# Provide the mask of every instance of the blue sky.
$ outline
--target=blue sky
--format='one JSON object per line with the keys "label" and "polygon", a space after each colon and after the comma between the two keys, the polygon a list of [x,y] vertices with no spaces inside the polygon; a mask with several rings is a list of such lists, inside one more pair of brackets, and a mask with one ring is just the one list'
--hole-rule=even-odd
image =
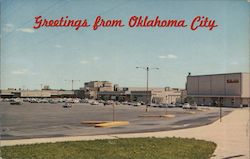
{"label": "blue sky", "polygon": [[[96,80],[107,80],[122,86],[145,86],[146,78],[146,71],[137,69],[136,66],[143,66],[157,67],[161,69],[150,71],[150,87],[162,87],[166,86],[184,88],[187,73],[198,74],[206,74],[236,72],[249,72],[249,4],[246,0],[230,1],[183,1],[161,1],[139,0],[135,1],[127,0],[109,0],[105,1],[97,0],[92,1],[68,0],[1,0],[1,88],[22,88],[36,89],[40,88],[40,84],[48,85],[52,88],[58,88],[71,89],[70,83],[64,81],[72,79],[81,80],[75,84],[75,88],[83,87],[85,81]],[[205,16],[216,20],[217,27],[210,31],[204,28],[193,31],[187,28],[130,28],[126,26],[122,28],[101,28],[95,31],[90,28],[81,28],[77,31],[73,28],[42,28],[34,30],[35,21],[34,17],[40,15],[48,19],[59,19],[68,15],[70,19],[87,19],[91,25],[98,14],[107,19],[121,19],[126,25],[129,18],[134,15],[139,16],[148,16],[153,19],[158,16],[162,19],[185,19],[188,25],[195,16]]]}

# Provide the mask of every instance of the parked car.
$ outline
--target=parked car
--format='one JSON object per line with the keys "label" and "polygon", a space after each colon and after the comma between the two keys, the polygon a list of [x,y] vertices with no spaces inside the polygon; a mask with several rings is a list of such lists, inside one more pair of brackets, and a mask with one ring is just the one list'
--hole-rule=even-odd
{"label": "parked car", "polygon": [[175,105],[176,107],[180,107],[180,108],[184,105],[180,103],[176,103]]}
{"label": "parked car", "polygon": [[133,105],[133,103],[131,102],[126,103],[129,105]]}
{"label": "parked car", "polygon": [[86,99],[82,99],[78,102],[83,103],[88,103],[90,102]]}
{"label": "parked car", "polygon": [[12,105],[19,105],[23,104],[19,101],[14,101],[9,103]]}
{"label": "parked car", "polygon": [[30,103],[38,103],[38,100],[36,99],[32,99],[31,98]]}
{"label": "parked car", "polygon": [[29,102],[31,100],[27,98],[28,99],[23,99],[23,102]]}
{"label": "parked car", "polygon": [[63,108],[71,108],[72,106],[72,104],[70,103],[65,103],[63,106]]}
{"label": "parked car", "polygon": [[128,103],[129,102],[125,101],[121,103],[124,105],[127,105]]}
{"label": "parked car", "polygon": [[172,104],[168,104],[168,108],[174,108],[175,106],[175,104],[171,103]]}
{"label": "parked car", "polygon": [[57,104],[59,102],[55,100],[50,100],[49,103],[52,104]]}
{"label": "parked car", "polygon": [[162,103],[158,106],[161,108],[167,108],[169,106],[165,103]]}
{"label": "parked car", "polygon": [[48,103],[48,100],[44,99],[42,99],[37,102],[41,103]]}
{"label": "parked car", "polygon": [[190,109],[197,109],[198,108],[196,103],[190,105]]}
{"label": "parked car", "polygon": [[99,103],[103,103],[104,105],[105,101],[103,100],[98,100]]}
{"label": "parked car", "polygon": [[99,103],[97,101],[93,101],[89,104],[94,105],[98,105]]}
{"label": "parked car", "polygon": [[144,105],[146,104],[142,101],[138,103],[142,104],[140,105]]}
{"label": "parked car", "polygon": [[135,102],[134,104],[133,102],[133,106],[140,106],[142,104],[139,102]]}
{"label": "parked car", "polygon": [[190,109],[191,107],[189,103],[183,103],[185,104],[181,107],[184,109]]}
{"label": "parked car", "polygon": [[107,105],[111,105],[115,102],[111,101],[105,101],[103,104],[105,105],[103,106]]}

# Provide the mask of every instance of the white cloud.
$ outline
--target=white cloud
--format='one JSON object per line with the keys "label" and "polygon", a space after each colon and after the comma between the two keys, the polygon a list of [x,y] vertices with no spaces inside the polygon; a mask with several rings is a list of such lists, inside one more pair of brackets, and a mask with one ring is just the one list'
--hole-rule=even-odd
{"label": "white cloud", "polygon": [[177,59],[178,57],[177,56],[172,54],[168,54],[167,56],[163,55],[158,56],[158,58],[163,59]]}
{"label": "white cloud", "polygon": [[96,61],[100,60],[100,57],[93,57],[93,60]]}
{"label": "white cloud", "polygon": [[86,60],[81,60],[80,63],[83,64],[91,63],[95,61],[97,61],[101,59],[100,57],[94,56],[96,57],[89,58]]}
{"label": "white cloud", "polygon": [[161,55],[159,56],[157,57],[161,59],[166,59],[167,57],[168,56]]}
{"label": "white cloud", "polygon": [[82,64],[87,64],[89,62],[85,60],[83,60],[79,62]]}
{"label": "white cloud", "polygon": [[234,61],[229,64],[233,65],[238,65],[239,63],[235,61]]}
{"label": "white cloud", "polygon": [[35,32],[34,29],[30,28],[20,28],[16,30],[19,31],[27,33],[34,33]]}
{"label": "white cloud", "polygon": [[177,59],[177,56],[172,54],[169,54],[167,57],[170,59]]}
{"label": "white cloud", "polygon": [[14,31],[14,27],[15,28],[13,24],[5,24],[3,28],[3,31],[6,32],[10,32]]}
{"label": "white cloud", "polygon": [[28,69],[21,69],[17,70],[13,70],[11,73],[16,75],[20,75],[27,74],[29,72]]}
{"label": "white cloud", "polygon": [[31,73],[31,75],[37,75],[37,73]]}
{"label": "white cloud", "polygon": [[58,48],[62,48],[62,46],[58,44],[56,44],[55,47]]}

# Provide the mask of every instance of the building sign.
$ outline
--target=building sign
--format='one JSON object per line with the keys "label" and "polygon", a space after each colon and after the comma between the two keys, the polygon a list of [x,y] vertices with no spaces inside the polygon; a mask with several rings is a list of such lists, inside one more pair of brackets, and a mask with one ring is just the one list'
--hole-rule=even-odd
{"label": "building sign", "polygon": [[239,83],[239,80],[237,79],[227,79],[227,83]]}

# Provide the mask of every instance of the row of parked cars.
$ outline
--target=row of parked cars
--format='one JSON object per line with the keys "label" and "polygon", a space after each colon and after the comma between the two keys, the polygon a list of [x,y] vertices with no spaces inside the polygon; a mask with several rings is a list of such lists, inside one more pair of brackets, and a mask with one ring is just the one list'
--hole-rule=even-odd
{"label": "row of parked cars", "polygon": [[169,103],[171,104],[163,103],[157,104],[151,103],[153,104],[148,105],[152,107],[167,108],[176,108],[180,107],[178,108],[189,109],[197,109],[197,104],[195,103],[191,104],[187,103]]}
{"label": "row of parked cars", "polygon": [[21,99],[19,98],[14,98],[16,99],[10,98],[5,98],[0,100],[2,102],[8,102],[12,105],[21,105],[23,103]]}
{"label": "row of parked cars", "polygon": [[0,100],[3,102],[15,103],[19,102],[20,103],[26,102],[33,103],[49,103],[53,104],[62,103],[68,102],[66,103],[79,103],[80,99],[76,98],[5,98]]}
{"label": "row of parked cars", "polygon": [[[129,102],[127,101],[121,102],[110,100],[105,101],[103,100],[86,99],[72,98],[14,98],[16,99],[10,98],[4,98],[6,99],[1,99],[1,101],[6,102],[10,102],[10,104],[15,105],[20,105],[24,102],[35,103],[52,103],[50,104],[64,103],[63,107],[72,107],[72,104],[75,103],[87,103],[92,105],[96,105],[103,104],[104,106],[107,105],[114,105],[112,104],[119,105],[125,105],[138,106],[145,105],[145,103],[143,102]],[[197,109],[197,104],[195,103],[191,104],[187,103],[169,103],[171,104],[163,103],[158,104],[152,103],[147,106],[153,107],[166,108],[170,108],[179,107],[185,109]]]}

